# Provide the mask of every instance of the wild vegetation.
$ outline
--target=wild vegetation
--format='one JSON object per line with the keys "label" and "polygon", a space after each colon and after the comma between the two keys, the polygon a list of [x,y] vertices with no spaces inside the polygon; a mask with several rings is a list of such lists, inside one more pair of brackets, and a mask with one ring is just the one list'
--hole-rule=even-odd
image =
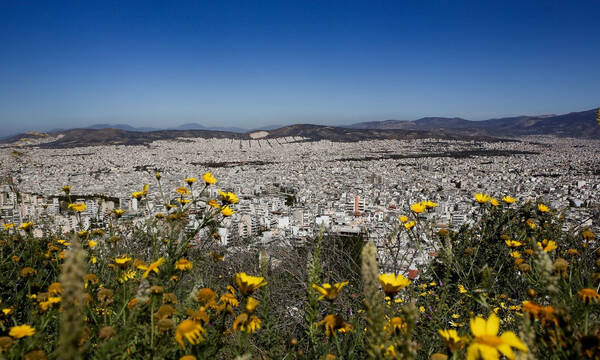
{"label": "wild vegetation", "polygon": [[[200,179],[186,178],[174,199],[166,197],[157,172],[157,187],[170,211],[138,224],[124,218],[123,211],[115,208],[107,228],[91,228],[63,235],[48,223],[4,224],[0,231],[0,356],[10,359],[250,359],[497,359],[501,356],[511,359],[549,359],[600,358],[600,294],[600,250],[594,233],[587,228],[563,229],[564,214],[539,202],[522,202],[508,195],[500,200],[480,193],[473,199],[479,215],[477,221],[456,231],[434,229],[423,215],[438,205],[430,200],[412,205],[394,225],[396,229],[379,248],[361,237],[341,238],[321,235],[306,245],[265,250],[256,245],[231,247],[221,245],[217,229],[224,218],[234,214],[231,205],[239,201],[234,193],[220,191],[218,200],[207,198],[205,190],[217,181],[209,172]],[[431,261],[408,273],[407,265],[416,250],[433,249]],[[149,185],[132,194],[144,208]],[[69,208],[76,217],[86,208],[84,203],[70,203]],[[410,239],[410,251],[397,246],[401,239]],[[69,198],[70,186],[64,186],[65,197]],[[195,219],[193,227],[188,225],[190,215]],[[36,228],[43,236],[34,236]],[[200,196],[193,195],[198,186]]]}

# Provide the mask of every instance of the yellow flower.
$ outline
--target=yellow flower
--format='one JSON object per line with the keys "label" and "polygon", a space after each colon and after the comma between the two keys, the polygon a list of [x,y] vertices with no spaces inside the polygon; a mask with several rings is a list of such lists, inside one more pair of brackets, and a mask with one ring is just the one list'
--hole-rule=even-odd
{"label": "yellow flower", "polygon": [[136,274],[137,274],[135,270],[130,270],[123,272],[122,276],[119,278],[119,282],[123,283],[127,282],[127,281],[135,278]]}
{"label": "yellow flower", "polygon": [[207,204],[208,205],[215,208],[220,208],[219,204],[218,204],[217,200],[213,199],[212,199],[208,201]]}
{"label": "yellow flower", "polygon": [[459,293],[466,293],[468,292],[465,287],[461,284],[458,284],[458,287]]}
{"label": "yellow flower", "polygon": [[237,286],[241,292],[245,295],[249,295],[259,288],[267,284],[263,277],[259,277],[248,275],[245,272],[235,274],[235,281]]}
{"label": "yellow flower", "polygon": [[8,224],[3,224],[3,227],[5,231],[7,231],[12,228],[14,228],[15,225],[11,223],[6,223]]}
{"label": "yellow flower", "polygon": [[197,360],[197,358],[193,355],[186,355],[182,356],[179,360]]}
{"label": "yellow flower", "polygon": [[51,307],[56,304],[60,304],[61,300],[61,297],[50,297],[45,301],[39,303],[41,304],[39,304],[42,311],[46,311]]}
{"label": "yellow flower", "polygon": [[205,324],[209,322],[209,317],[206,311],[206,308],[202,306],[196,310],[189,309],[185,311],[187,312],[186,313],[192,320],[202,322],[200,323],[205,323]]}
{"label": "yellow flower", "polygon": [[66,185],[62,187],[63,192],[68,195],[69,194],[71,190],[71,186],[70,185]]}
{"label": "yellow flower", "polygon": [[181,196],[188,195],[190,193],[188,189],[184,187],[178,187],[176,190],[176,192],[180,194]]}
{"label": "yellow flower", "polygon": [[426,311],[426,310],[424,306],[420,306],[419,309],[420,312],[423,313]]}
{"label": "yellow flower", "polygon": [[57,239],[56,242],[61,245],[65,246],[69,246],[70,245],[69,242],[68,242],[65,240],[61,239]]}
{"label": "yellow flower", "polygon": [[411,284],[411,281],[405,277],[401,274],[396,275],[392,273],[388,273],[384,274],[380,274],[378,279],[386,295],[392,297],[405,287]]}
{"label": "yellow flower", "polygon": [[398,219],[400,222],[404,224],[405,223],[408,221],[408,217],[403,215],[404,216],[400,216]]}
{"label": "yellow flower", "polygon": [[95,229],[92,231],[92,235],[97,236],[101,236],[105,235],[105,232],[103,230],[99,229]]}
{"label": "yellow flower", "polygon": [[189,186],[193,186],[191,185],[197,181],[198,180],[194,177],[190,177],[192,178],[188,178],[184,179],[184,183],[185,181]]}
{"label": "yellow flower", "polygon": [[30,267],[24,267],[20,272],[21,277],[25,278],[31,276],[35,275],[36,274],[36,270]]}
{"label": "yellow flower", "polygon": [[235,307],[239,306],[239,302],[233,293],[229,292],[227,292],[223,294],[219,300],[221,303]]}
{"label": "yellow flower", "polygon": [[182,204],[185,204],[190,203],[190,200],[188,199],[177,199],[178,202]]}
{"label": "yellow flower", "polygon": [[139,200],[140,199],[144,196],[144,193],[142,192],[132,192],[132,194],[131,194],[133,198],[135,198]]}
{"label": "yellow flower", "polygon": [[581,256],[580,252],[578,250],[571,248],[567,250],[567,255],[570,256],[579,256],[577,257]]}
{"label": "yellow flower", "polygon": [[453,329],[449,330],[443,330],[439,329],[438,333],[445,343],[448,349],[452,352],[459,349],[463,348],[465,344],[465,338],[458,335],[457,331]]}
{"label": "yellow flower", "polygon": [[440,353],[433,353],[429,358],[429,360],[448,360],[448,355]]}
{"label": "yellow flower", "polygon": [[512,251],[511,253],[510,251],[510,256],[516,259],[520,258],[521,257],[521,253],[518,251]]}
{"label": "yellow flower", "polygon": [[87,289],[90,283],[92,284],[96,284],[99,282],[98,278],[95,274],[91,273],[89,273],[85,275],[83,279],[84,279],[84,288],[86,288]]}
{"label": "yellow flower", "polygon": [[475,196],[475,200],[480,204],[489,202],[491,199],[491,197],[489,195],[480,193],[476,193]]}
{"label": "yellow flower", "polygon": [[531,228],[529,229],[535,230],[537,226],[534,220],[533,219],[529,219],[526,221],[527,225]]}
{"label": "yellow flower", "polygon": [[233,323],[232,327],[234,331],[240,331],[248,333],[253,333],[260,329],[261,325],[261,321],[258,317],[254,315],[250,315],[250,316],[246,313],[242,313],[237,316]]}
{"label": "yellow flower", "polygon": [[51,284],[50,284],[48,288],[48,292],[52,295],[59,295],[63,292],[63,288],[61,283],[59,282],[55,282]]}
{"label": "yellow flower", "polygon": [[193,267],[193,263],[184,258],[181,258],[176,262],[175,267],[178,270],[184,271],[187,270],[191,270]]}
{"label": "yellow flower", "polygon": [[14,312],[15,311],[11,308],[4,308],[3,307],[2,312],[5,316],[7,316]]}
{"label": "yellow flower", "polygon": [[127,267],[132,260],[132,258],[125,255],[123,255],[120,257],[114,258],[114,263],[121,268],[123,268]]}
{"label": "yellow flower", "polygon": [[163,264],[166,260],[162,257],[157,260],[149,265],[150,266],[140,265],[139,264],[138,269],[142,270],[146,270],[145,271],[142,278],[146,278],[150,273],[150,272],[154,272],[156,274],[160,273],[159,272],[159,266]]}
{"label": "yellow flower", "polygon": [[499,199],[493,198],[491,198],[489,202],[490,202],[491,205],[495,206],[499,206],[500,204],[498,200]]}
{"label": "yellow flower", "polygon": [[500,337],[498,334],[500,319],[492,312],[487,321],[480,317],[473,318],[470,322],[471,331],[474,337],[467,350],[467,360],[474,360],[479,359],[490,360],[499,358],[499,352],[503,354],[509,359],[514,360],[515,356],[512,350],[513,347],[522,351],[527,352],[527,346],[511,331],[504,332]]}
{"label": "yellow flower", "polygon": [[412,221],[405,223],[404,226],[406,230],[410,230],[411,229],[416,225],[415,221]]}
{"label": "yellow flower", "polygon": [[199,290],[198,291],[195,296],[195,300],[201,303],[206,306],[207,305],[211,305],[215,304],[215,300],[217,296],[217,295],[212,289],[208,288],[203,288]]}
{"label": "yellow flower", "polygon": [[410,207],[411,211],[418,214],[423,212],[426,210],[426,206],[421,202],[413,204]]}
{"label": "yellow flower", "polygon": [[317,326],[323,326],[325,330],[325,333],[328,338],[331,334],[336,335],[336,331],[342,333],[349,332],[347,331],[352,331],[353,328],[351,324],[345,322],[341,316],[337,315],[331,315],[331,314],[324,317],[321,321],[317,323]]}
{"label": "yellow flower", "polygon": [[502,202],[503,201],[508,204],[512,204],[512,203],[516,202],[516,199],[510,196],[505,196],[502,198]]}
{"label": "yellow flower", "polygon": [[589,241],[594,241],[595,239],[595,234],[591,231],[588,229],[587,229],[581,233],[582,236],[584,240]]}
{"label": "yellow flower", "polygon": [[87,209],[87,205],[84,203],[72,203],[68,205],[68,209],[70,209],[77,212],[82,212],[86,210]]}
{"label": "yellow flower", "polygon": [[206,330],[202,327],[200,323],[188,319],[182,321],[177,327],[175,337],[175,339],[181,348],[185,348],[185,344],[184,339],[192,345],[196,345],[203,341]]}
{"label": "yellow flower", "polygon": [[124,210],[120,209],[115,209],[112,211],[118,219],[120,217],[126,212]]}
{"label": "yellow flower", "polygon": [[162,179],[161,178],[161,176],[160,172],[156,172],[155,174],[155,178],[158,180]]}
{"label": "yellow flower", "polygon": [[10,336],[16,339],[18,339],[29,336],[33,336],[36,332],[34,328],[26,324],[24,325],[20,325],[11,327],[9,333]]}
{"label": "yellow flower", "polygon": [[513,240],[505,240],[506,245],[510,247],[519,247],[523,245],[521,242]]}
{"label": "yellow flower", "polygon": [[326,299],[330,301],[334,301],[338,297],[341,290],[344,286],[348,285],[347,281],[340,283],[336,283],[332,285],[328,283],[325,283],[320,286],[316,284],[312,284],[313,289],[314,289],[322,295],[317,299],[319,300]]}
{"label": "yellow flower", "polygon": [[434,208],[438,206],[438,204],[430,200],[428,200],[421,203],[428,209]]}
{"label": "yellow flower", "polygon": [[93,240],[89,240],[88,243],[89,248],[93,248],[97,246],[98,244],[99,243]]}
{"label": "yellow flower", "polygon": [[28,222],[22,223],[18,228],[26,231],[30,231],[32,228],[34,224],[34,223],[30,221]]}
{"label": "yellow flower", "polygon": [[386,330],[391,334],[399,334],[404,332],[407,328],[408,324],[401,319],[403,318],[397,317],[393,317],[385,326],[385,330]]}
{"label": "yellow flower", "polygon": [[208,173],[203,174],[202,178],[205,182],[205,183],[209,185],[214,184],[218,181],[217,180],[215,177],[214,178],[211,172],[206,172]]}
{"label": "yellow flower", "polygon": [[551,240],[549,241],[546,239],[545,239],[541,242],[539,242],[537,243],[539,247],[543,249],[545,252],[549,252],[558,248],[555,242]]}
{"label": "yellow flower", "polygon": [[582,300],[585,304],[596,303],[600,300],[600,296],[596,290],[594,289],[589,288],[585,288],[580,290],[577,294]]}
{"label": "yellow flower", "polygon": [[220,195],[221,199],[221,201],[225,204],[234,204],[238,202],[238,198],[237,197],[234,193],[230,192],[223,192],[220,190],[218,190],[218,194]]}
{"label": "yellow flower", "polygon": [[551,211],[550,210],[546,205],[542,204],[539,204],[537,205],[538,211],[539,211],[543,213]]}
{"label": "yellow flower", "polygon": [[225,206],[221,208],[221,212],[223,216],[227,217],[233,215],[235,213],[229,206]]}
{"label": "yellow flower", "polygon": [[245,309],[246,312],[250,314],[254,313],[255,310],[259,304],[259,301],[252,297],[249,297],[246,304]]}

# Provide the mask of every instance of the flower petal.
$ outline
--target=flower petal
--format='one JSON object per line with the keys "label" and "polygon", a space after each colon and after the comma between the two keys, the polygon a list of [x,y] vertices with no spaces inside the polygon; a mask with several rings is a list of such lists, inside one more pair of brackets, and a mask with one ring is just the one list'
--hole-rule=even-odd
{"label": "flower petal", "polygon": [[482,359],[487,360],[498,360],[499,358],[499,353],[497,349],[493,347],[487,345],[481,344],[479,344],[479,352],[481,356]]}
{"label": "flower petal", "polygon": [[486,324],[486,329],[485,333],[488,335],[496,336],[498,333],[500,321],[496,314],[492,312],[489,317]]}
{"label": "flower petal", "polygon": [[471,331],[475,337],[480,337],[485,335],[486,333],[486,321],[482,318],[481,317],[471,318],[470,323]]}
{"label": "flower petal", "polygon": [[515,359],[515,356],[509,344],[504,343],[500,345],[497,348],[501,353],[505,355],[508,359],[513,360]]}
{"label": "flower petal", "polygon": [[500,337],[503,342],[504,343],[516,348],[522,351],[527,352],[528,350],[527,346],[512,332],[510,331],[506,331],[508,332],[503,333]]}

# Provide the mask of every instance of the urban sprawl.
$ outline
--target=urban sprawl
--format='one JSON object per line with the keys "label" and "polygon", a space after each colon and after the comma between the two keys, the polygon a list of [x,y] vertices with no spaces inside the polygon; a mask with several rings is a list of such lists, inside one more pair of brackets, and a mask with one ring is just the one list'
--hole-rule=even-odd
{"label": "urban sprawl", "polygon": [[[264,246],[275,244],[283,246],[313,238],[320,229],[329,233],[343,235],[365,234],[376,241],[384,240],[398,225],[398,216],[411,215],[410,205],[423,200],[432,200],[439,205],[422,215],[436,227],[454,229],[473,221],[478,211],[474,198],[474,193],[484,193],[500,199],[507,195],[517,198],[518,202],[538,201],[566,214],[566,229],[586,227],[598,231],[599,219],[594,219],[592,208],[600,202],[600,141],[536,136],[504,141],[453,141],[433,139],[407,140],[384,140],[353,142],[310,141],[299,137],[245,140],[223,139],[189,139],[163,140],[140,146],[105,146],[53,149],[41,148],[36,143],[0,146],[1,173],[0,194],[0,224],[50,219],[65,232],[91,227],[103,228],[112,220],[111,211],[118,208],[125,210],[123,218],[138,222],[161,213],[169,212],[158,189],[155,173],[160,171],[163,194],[171,199],[179,198],[176,188],[186,185],[183,180],[192,176],[200,179],[192,189],[197,197],[203,186],[201,175],[210,171],[219,181],[204,192],[208,199],[218,197],[218,190],[234,192],[240,201],[233,205],[234,214],[224,219],[219,232],[223,244],[249,239]],[[81,214],[81,225],[77,216],[61,205],[64,185],[70,185],[72,201],[85,202],[87,209]],[[131,193],[143,189],[144,184],[150,184],[148,195],[142,206]],[[190,212],[190,228],[195,224],[194,213]]]}

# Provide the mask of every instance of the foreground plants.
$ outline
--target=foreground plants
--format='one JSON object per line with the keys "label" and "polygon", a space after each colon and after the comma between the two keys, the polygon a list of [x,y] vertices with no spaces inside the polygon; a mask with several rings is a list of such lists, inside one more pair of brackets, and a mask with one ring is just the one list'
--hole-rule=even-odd
{"label": "foreground plants", "polygon": [[[555,359],[600,358],[600,294],[600,252],[595,233],[586,227],[564,232],[561,213],[540,201],[521,204],[515,197],[474,194],[473,202],[479,217],[475,223],[455,231],[434,228],[424,216],[438,205],[430,200],[412,204],[398,222],[384,247],[359,239],[348,254],[332,254],[331,238],[322,234],[305,247],[275,254],[241,245],[226,247],[219,243],[218,226],[234,212],[239,199],[234,193],[219,190],[217,199],[206,198],[207,189],[218,182],[212,174],[187,178],[170,198],[160,184],[161,174],[154,174],[167,211],[136,225],[119,208],[113,211],[108,225],[62,234],[32,222],[20,224],[5,223],[0,229],[0,293],[0,354],[7,358],[43,359],[70,358],[204,359],[267,358],[308,359],[446,359],[551,358]],[[148,215],[147,200],[151,185],[145,185],[131,195]],[[71,202],[64,208],[79,220],[87,205]],[[274,265],[277,256],[300,262]],[[401,240],[408,239],[412,247],[399,250]],[[420,265],[413,259],[429,255],[429,261]],[[71,186],[62,188],[70,202]],[[33,237],[36,229],[43,229],[42,237]],[[345,263],[340,255],[349,255]]]}

